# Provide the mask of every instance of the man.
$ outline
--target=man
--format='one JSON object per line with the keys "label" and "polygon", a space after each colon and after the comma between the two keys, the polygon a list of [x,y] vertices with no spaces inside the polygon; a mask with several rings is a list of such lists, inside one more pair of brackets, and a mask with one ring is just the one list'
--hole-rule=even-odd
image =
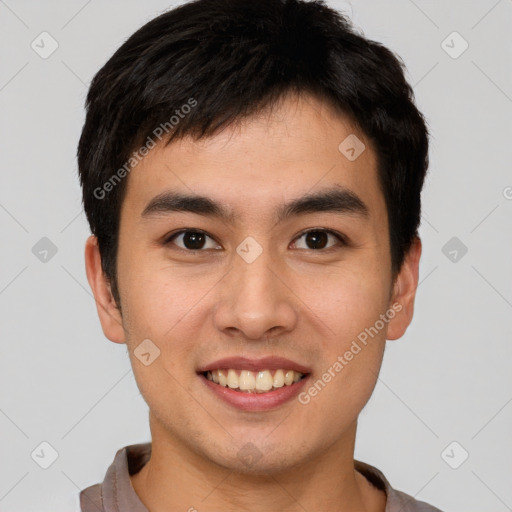
{"label": "man", "polygon": [[84,206],[93,234],[86,242],[86,269],[106,338],[127,345],[136,381],[150,412],[151,442],[120,448],[103,481],[80,492],[82,511],[281,511],[386,512],[439,510],[394,489],[378,469],[353,459],[358,416],[374,389],[387,340],[401,338],[412,319],[421,247],[418,232],[421,190],[428,165],[428,132],[403,73],[403,64],[387,49],[356,34],[343,16],[321,3],[296,0],[196,0],[161,15],[133,34],[94,77],[87,99],[87,117],[77,152]]}

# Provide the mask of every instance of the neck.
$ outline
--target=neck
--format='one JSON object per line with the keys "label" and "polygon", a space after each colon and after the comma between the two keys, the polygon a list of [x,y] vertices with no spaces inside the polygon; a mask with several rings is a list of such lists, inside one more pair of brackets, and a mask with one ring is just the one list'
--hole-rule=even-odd
{"label": "neck", "polygon": [[263,474],[239,473],[222,466],[190,449],[182,442],[170,436],[160,423],[150,416],[152,439],[152,454],[150,459],[138,473],[130,477],[135,491],[148,510],[152,512],[166,512],[170,510],[180,510],[194,512],[233,511],[267,512],[271,510],[279,510],[283,512],[303,512],[307,510],[321,510],[336,512],[385,512],[385,494],[374,487],[362,475],[355,471],[353,460],[356,426],[356,422],[347,430],[342,438],[313,459],[302,461],[300,465],[276,472]]}

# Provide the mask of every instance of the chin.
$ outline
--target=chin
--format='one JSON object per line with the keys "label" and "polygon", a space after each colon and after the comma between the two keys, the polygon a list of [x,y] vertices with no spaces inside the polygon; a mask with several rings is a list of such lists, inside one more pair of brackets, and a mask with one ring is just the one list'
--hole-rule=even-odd
{"label": "chin", "polygon": [[310,454],[309,450],[305,450],[304,442],[286,445],[283,440],[270,442],[268,438],[262,436],[259,440],[255,439],[251,441],[230,440],[227,445],[215,447],[210,444],[201,455],[220,467],[238,474],[250,476],[266,476],[283,473],[303,464]]}

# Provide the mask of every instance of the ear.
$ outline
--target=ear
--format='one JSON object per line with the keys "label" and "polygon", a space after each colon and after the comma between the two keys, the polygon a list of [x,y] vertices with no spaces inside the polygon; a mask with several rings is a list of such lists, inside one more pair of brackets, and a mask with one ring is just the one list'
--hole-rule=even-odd
{"label": "ear", "polygon": [[103,332],[108,339],[116,343],[125,343],[125,336],[122,321],[121,313],[116,304],[111,291],[110,285],[102,269],[101,260],[97,238],[91,235],[86,241],[85,250],[85,262],[87,278],[95,299],[97,309]]}
{"label": "ear", "polygon": [[393,340],[402,337],[412,320],[414,311],[414,302],[418,285],[419,269],[419,264],[422,248],[421,240],[416,236],[406,256],[401,269],[395,280],[393,290],[390,306],[396,305],[394,309],[398,313],[389,321],[386,339]]}

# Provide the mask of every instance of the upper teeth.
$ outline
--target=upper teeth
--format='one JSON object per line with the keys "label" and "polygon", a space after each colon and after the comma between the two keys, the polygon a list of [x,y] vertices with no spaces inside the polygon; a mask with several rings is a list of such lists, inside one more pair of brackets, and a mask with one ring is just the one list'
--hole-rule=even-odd
{"label": "upper teeth", "polygon": [[273,375],[271,370],[265,370],[254,372],[248,370],[222,369],[207,372],[206,377],[210,380],[222,386],[249,392],[264,392],[283,387],[285,385],[290,385],[302,378],[303,374],[293,370],[285,370],[279,369],[275,371]]}

